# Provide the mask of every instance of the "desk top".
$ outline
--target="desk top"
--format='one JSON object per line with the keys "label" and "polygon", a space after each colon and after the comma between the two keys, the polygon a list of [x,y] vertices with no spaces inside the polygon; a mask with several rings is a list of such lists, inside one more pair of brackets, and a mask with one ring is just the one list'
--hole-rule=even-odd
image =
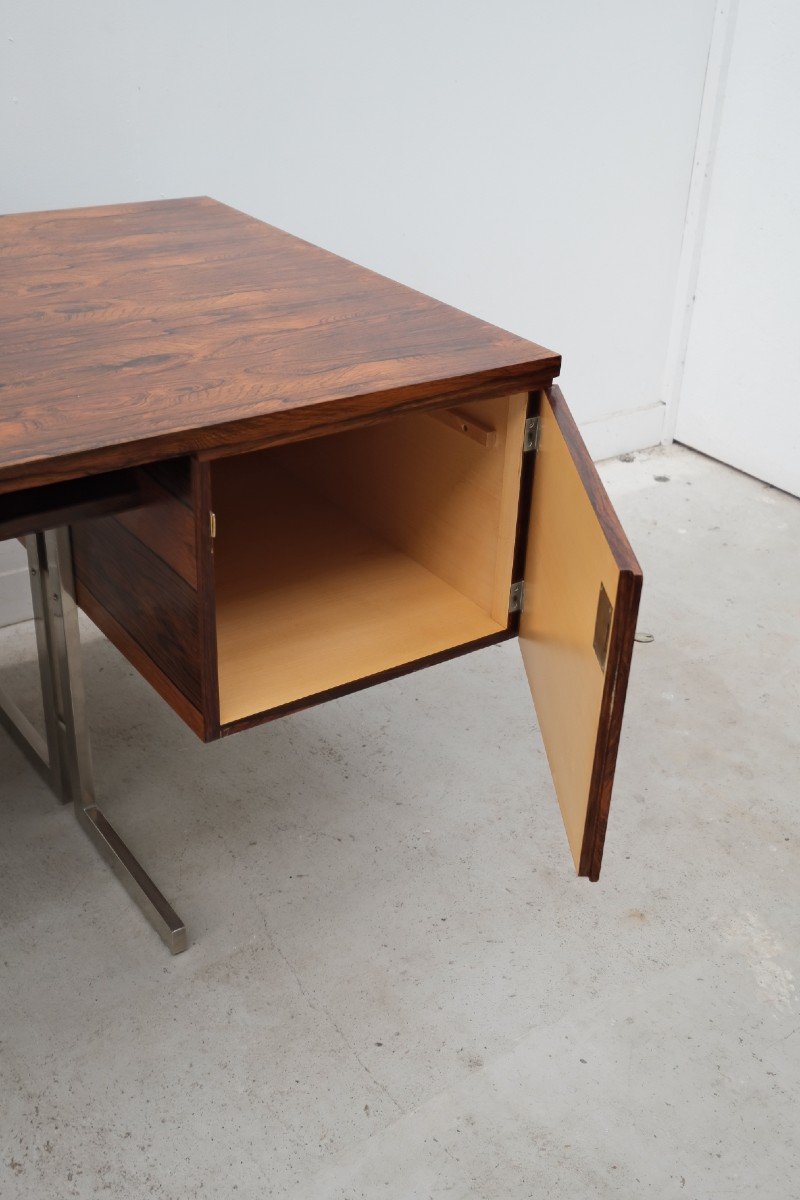
{"label": "desk top", "polygon": [[378,413],[422,406],[451,395],[455,400],[536,386],[559,373],[559,355],[358,266],[207,197],[0,217],[0,492],[133,465],[191,451],[255,447],[315,429],[340,428]]}

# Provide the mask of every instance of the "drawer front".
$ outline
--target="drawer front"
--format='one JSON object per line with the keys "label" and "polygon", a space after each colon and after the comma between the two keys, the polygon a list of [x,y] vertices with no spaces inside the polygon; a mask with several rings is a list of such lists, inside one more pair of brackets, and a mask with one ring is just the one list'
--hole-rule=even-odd
{"label": "drawer front", "polygon": [[203,596],[197,584],[202,574],[198,566],[196,509],[184,459],[179,461],[171,471],[168,463],[159,465],[157,472],[141,471],[141,501],[125,511],[72,524],[72,540],[77,602],[90,618],[199,736],[206,737],[202,625]]}

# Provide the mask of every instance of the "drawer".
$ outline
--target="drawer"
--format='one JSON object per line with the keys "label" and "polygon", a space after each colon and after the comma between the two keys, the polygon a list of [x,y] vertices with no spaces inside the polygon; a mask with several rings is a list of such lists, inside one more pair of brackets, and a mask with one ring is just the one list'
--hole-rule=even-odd
{"label": "drawer", "polygon": [[520,394],[395,416],[364,427],[216,459],[186,458],[160,463],[141,472],[141,500],[129,510],[75,523],[72,530],[77,601],[85,611],[198,735],[208,741],[467,651],[518,635],[576,867],[583,874],[598,876],[641,576],[558,389],[550,393]]}

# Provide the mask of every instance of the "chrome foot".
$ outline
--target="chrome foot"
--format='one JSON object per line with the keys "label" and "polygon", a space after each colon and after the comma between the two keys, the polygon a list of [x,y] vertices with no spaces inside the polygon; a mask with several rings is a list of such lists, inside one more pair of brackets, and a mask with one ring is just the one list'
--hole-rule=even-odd
{"label": "chrome foot", "polygon": [[75,810],[80,823],[112,870],[174,956],[187,949],[187,932],[185,926],[175,911],[96,805],[89,805]]}

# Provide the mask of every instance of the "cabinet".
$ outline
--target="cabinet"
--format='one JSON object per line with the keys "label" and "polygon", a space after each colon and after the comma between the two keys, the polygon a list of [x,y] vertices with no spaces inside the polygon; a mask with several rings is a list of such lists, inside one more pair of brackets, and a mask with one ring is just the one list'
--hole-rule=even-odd
{"label": "cabinet", "polygon": [[266,433],[259,448],[240,453],[217,448],[137,468],[137,506],[72,524],[77,603],[198,735],[206,742],[510,637],[518,639],[576,870],[596,880],[599,874],[642,575],[557,386],[459,403],[451,395],[396,414],[376,414],[333,433],[312,420],[292,440]]}

